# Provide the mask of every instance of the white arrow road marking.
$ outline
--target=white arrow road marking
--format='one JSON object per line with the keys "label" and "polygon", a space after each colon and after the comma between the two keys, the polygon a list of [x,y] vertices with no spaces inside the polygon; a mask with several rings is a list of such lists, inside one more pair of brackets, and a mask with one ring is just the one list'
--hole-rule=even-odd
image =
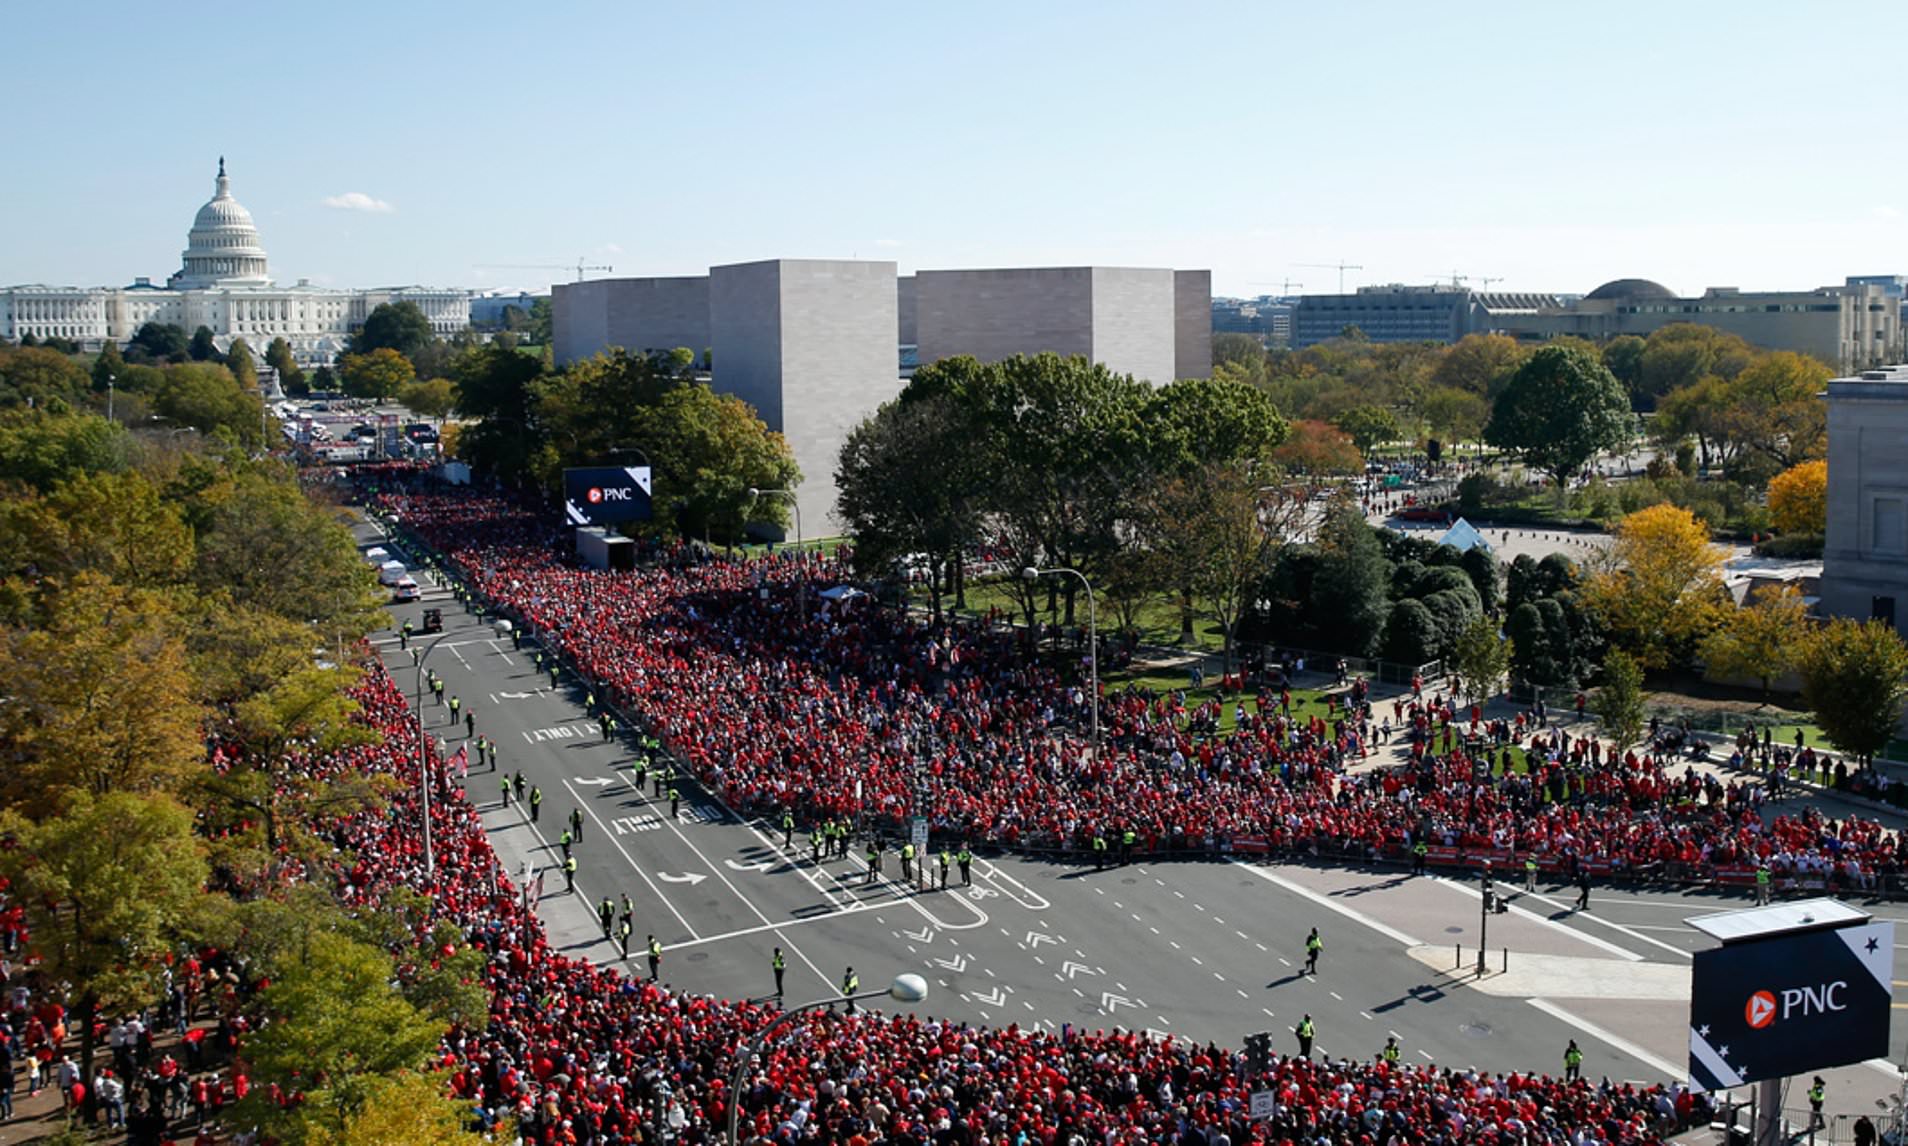
{"label": "white arrow road marking", "polygon": [[732,858],[725,858],[725,862],[728,867],[736,871],[747,872],[751,871],[756,872],[767,871],[771,865],[768,861],[759,861],[748,863],[740,863]]}
{"label": "white arrow road marking", "polygon": [[604,786],[616,783],[613,779],[597,777],[599,778],[582,778],[574,779],[572,782],[579,786]]}
{"label": "white arrow road marking", "polygon": [[1101,1007],[1110,1014],[1116,1011],[1117,1007],[1122,1005],[1132,1008],[1133,1002],[1127,997],[1109,992],[1105,992],[1102,996]]}
{"label": "white arrow road marking", "polygon": [[538,695],[541,690],[530,692],[514,692],[506,691],[500,692],[496,695],[506,699],[527,699]]}
{"label": "white arrow road marking", "polygon": [[1007,996],[1012,993],[1012,988],[1004,985],[998,985],[988,994],[970,993],[968,997],[970,1001],[979,1006],[996,1007],[1003,1006]]}
{"label": "white arrow road marking", "polygon": [[910,938],[919,943],[928,943],[932,941],[935,933],[933,927],[925,927],[918,932],[910,931],[903,932]]}
{"label": "white arrow road marking", "polygon": [[936,958],[933,962],[940,967],[955,973],[962,973],[968,965],[968,959],[963,955],[957,952],[953,959],[946,959]]}
{"label": "white arrow road marking", "polygon": [[1039,931],[1029,931],[1026,936],[1026,942],[1029,947],[1036,948],[1042,943],[1055,944],[1059,942],[1052,937]]}
{"label": "white arrow road marking", "polygon": [[1093,974],[1093,969],[1084,964],[1069,960],[1063,962],[1062,971],[1069,980],[1081,973]]}
{"label": "white arrow road marking", "polygon": [[673,883],[687,883],[692,886],[699,883],[708,878],[705,874],[695,873],[676,874],[665,872],[657,872],[656,877],[664,882]]}

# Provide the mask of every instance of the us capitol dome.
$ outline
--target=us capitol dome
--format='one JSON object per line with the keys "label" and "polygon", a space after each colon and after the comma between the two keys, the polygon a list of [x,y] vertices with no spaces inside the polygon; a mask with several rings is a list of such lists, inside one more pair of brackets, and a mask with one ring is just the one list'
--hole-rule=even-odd
{"label": "us capitol dome", "polygon": [[275,285],[270,277],[267,256],[251,213],[233,195],[223,156],[219,158],[214,194],[194,215],[179,269],[160,287],[144,276],[125,287],[56,287],[37,284],[0,288],[0,336],[17,342],[26,335],[70,339],[90,351],[100,350],[108,340],[124,346],[145,323],[173,324],[191,332],[204,325],[222,351],[242,338],[261,362],[271,341],[283,337],[302,365],[327,364],[342,353],[350,336],[380,303],[416,302],[440,338],[470,327],[470,292],[461,289],[402,286],[363,290],[341,290],[314,286],[302,279],[289,288]]}

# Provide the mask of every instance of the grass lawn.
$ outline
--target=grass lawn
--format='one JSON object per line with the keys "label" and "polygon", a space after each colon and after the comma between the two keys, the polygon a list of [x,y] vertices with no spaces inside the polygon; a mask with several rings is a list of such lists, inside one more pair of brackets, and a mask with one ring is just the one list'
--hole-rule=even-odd
{"label": "grass lawn", "polygon": [[[1230,733],[1237,728],[1237,710],[1242,704],[1248,713],[1258,715],[1261,711],[1253,693],[1222,693],[1214,684],[1194,690],[1189,688],[1190,679],[1187,673],[1137,669],[1106,674],[1101,678],[1105,690],[1110,695],[1133,685],[1160,693],[1186,691],[1186,703],[1189,709],[1216,699],[1223,704],[1218,724],[1219,732]],[[1298,719],[1328,715],[1323,691],[1316,689],[1297,689],[1292,691],[1292,715]],[[1274,693],[1272,707],[1277,708],[1277,699]]]}
{"label": "grass lawn", "polygon": [[[1144,602],[1135,619],[1142,643],[1216,653],[1223,649],[1223,636],[1213,623],[1195,614],[1194,641],[1190,646],[1181,646],[1180,610],[1174,600],[1161,597]],[[1010,581],[1004,577],[968,580],[965,596],[967,608],[959,611],[964,615],[982,616],[992,607],[1017,620],[1021,617],[1020,604]],[[1121,622],[1105,600],[1101,598],[1098,621],[1102,634],[1113,634]],[[1062,595],[1055,613],[1041,608],[1036,616],[1043,623],[1054,623],[1064,616],[1064,599]],[[909,594],[909,603],[925,607],[930,603],[925,588],[912,587]],[[1075,622],[1084,626],[1087,619],[1086,603],[1082,594],[1076,598]],[[951,595],[943,594],[942,609],[953,611]]]}

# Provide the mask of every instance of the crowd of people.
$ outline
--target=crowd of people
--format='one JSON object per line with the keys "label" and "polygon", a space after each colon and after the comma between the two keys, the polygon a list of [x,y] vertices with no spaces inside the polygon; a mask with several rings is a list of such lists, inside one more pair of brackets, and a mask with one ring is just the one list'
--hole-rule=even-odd
{"label": "crowd of people", "polygon": [[[740,811],[894,825],[921,806],[941,839],[1087,851],[1095,839],[1135,832],[1139,851],[1236,850],[1406,858],[1419,843],[1433,847],[1435,864],[1533,858],[1548,871],[1648,874],[1705,881],[1767,866],[1778,881],[1817,879],[1856,888],[1904,870],[1908,847],[1901,835],[1858,817],[1832,821],[1813,811],[1768,818],[1762,779],[1747,775],[1720,783],[1649,749],[1606,760],[1595,738],[1575,740],[1535,722],[1491,735],[1478,714],[1435,697],[1404,695],[1387,715],[1350,687],[1322,710],[1294,708],[1290,692],[1266,686],[1238,697],[1233,728],[1220,734],[1214,702],[1189,707],[1184,694],[1114,689],[1100,701],[1101,750],[1087,750],[1089,698],[1077,677],[1023,655],[1011,626],[955,620],[933,623],[864,598],[816,599],[833,571],[818,559],[710,560],[680,549],[633,575],[601,575],[563,560],[556,531],[505,500],[424,490],[386,490],[378,503],[440,549],[477,591],[570,661],[598,694],[663,739],[703,783]],[[1394,768],[1351,767],[1394,734],[1412,739],[1410,759]],[[1510,768],[1505,741],[1515,740],[1526,764]]]}
{"label": "crowd of people", "polygon": [[[781,1013],[774,1004],[696,996],[566,955],[549,944],[540,920],[494,852],[455,767],[433,752],[435,877],[426,878],[417,823],[423,806],[413,783],[387,807],[322,826],[339,845],[335,870],[307,875],[332,881],[347,900],[369,905],[405,884],[431,895],[437,917],[418,921],[418,940],[443,919],[488,954],[489,1024],[448,1030],[435,1068],[486,1127],[514,1121],[524,1141],[538,1146],[720,1141],[733,1103],[744,1141],[932,1144],[1217,1143],[1265,1142],[1333,1146],[1484,1143],[1653,1144],[1708,1112],[1701,1097],[1686,1090],[1404,1064],[1377,1053],[1363,1060],[1271,1055],[1255,1070],[1241,1054],[1212,1045],[1120,1032],[980,1027],[908,1013],[814,1011],[800,1016],[755,1061],[739,1094],[727,1082],[750,1036]],[[415,777],[405,697],[375,662],[354,692],[364,720],[383,734],[383,743],[357,746],[311,766]],[[1277,1106],[1269,1118],[1250,1118],[1249,1096],[1260,1089],[1274,1092]]]}

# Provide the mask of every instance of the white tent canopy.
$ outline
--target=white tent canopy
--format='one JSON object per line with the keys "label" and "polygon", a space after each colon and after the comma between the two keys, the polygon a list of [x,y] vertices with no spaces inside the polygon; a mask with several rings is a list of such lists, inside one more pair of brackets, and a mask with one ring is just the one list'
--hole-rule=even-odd
{"label": "white tent canopy", "polygon": [[1459,518],[1440,539],[1439,544],[1450,545],[1462,552],[1467,552],[1473,548],[1480,547],[1487,553],[1491,552],[1492,548],[1480,532],[1463,518]]}

